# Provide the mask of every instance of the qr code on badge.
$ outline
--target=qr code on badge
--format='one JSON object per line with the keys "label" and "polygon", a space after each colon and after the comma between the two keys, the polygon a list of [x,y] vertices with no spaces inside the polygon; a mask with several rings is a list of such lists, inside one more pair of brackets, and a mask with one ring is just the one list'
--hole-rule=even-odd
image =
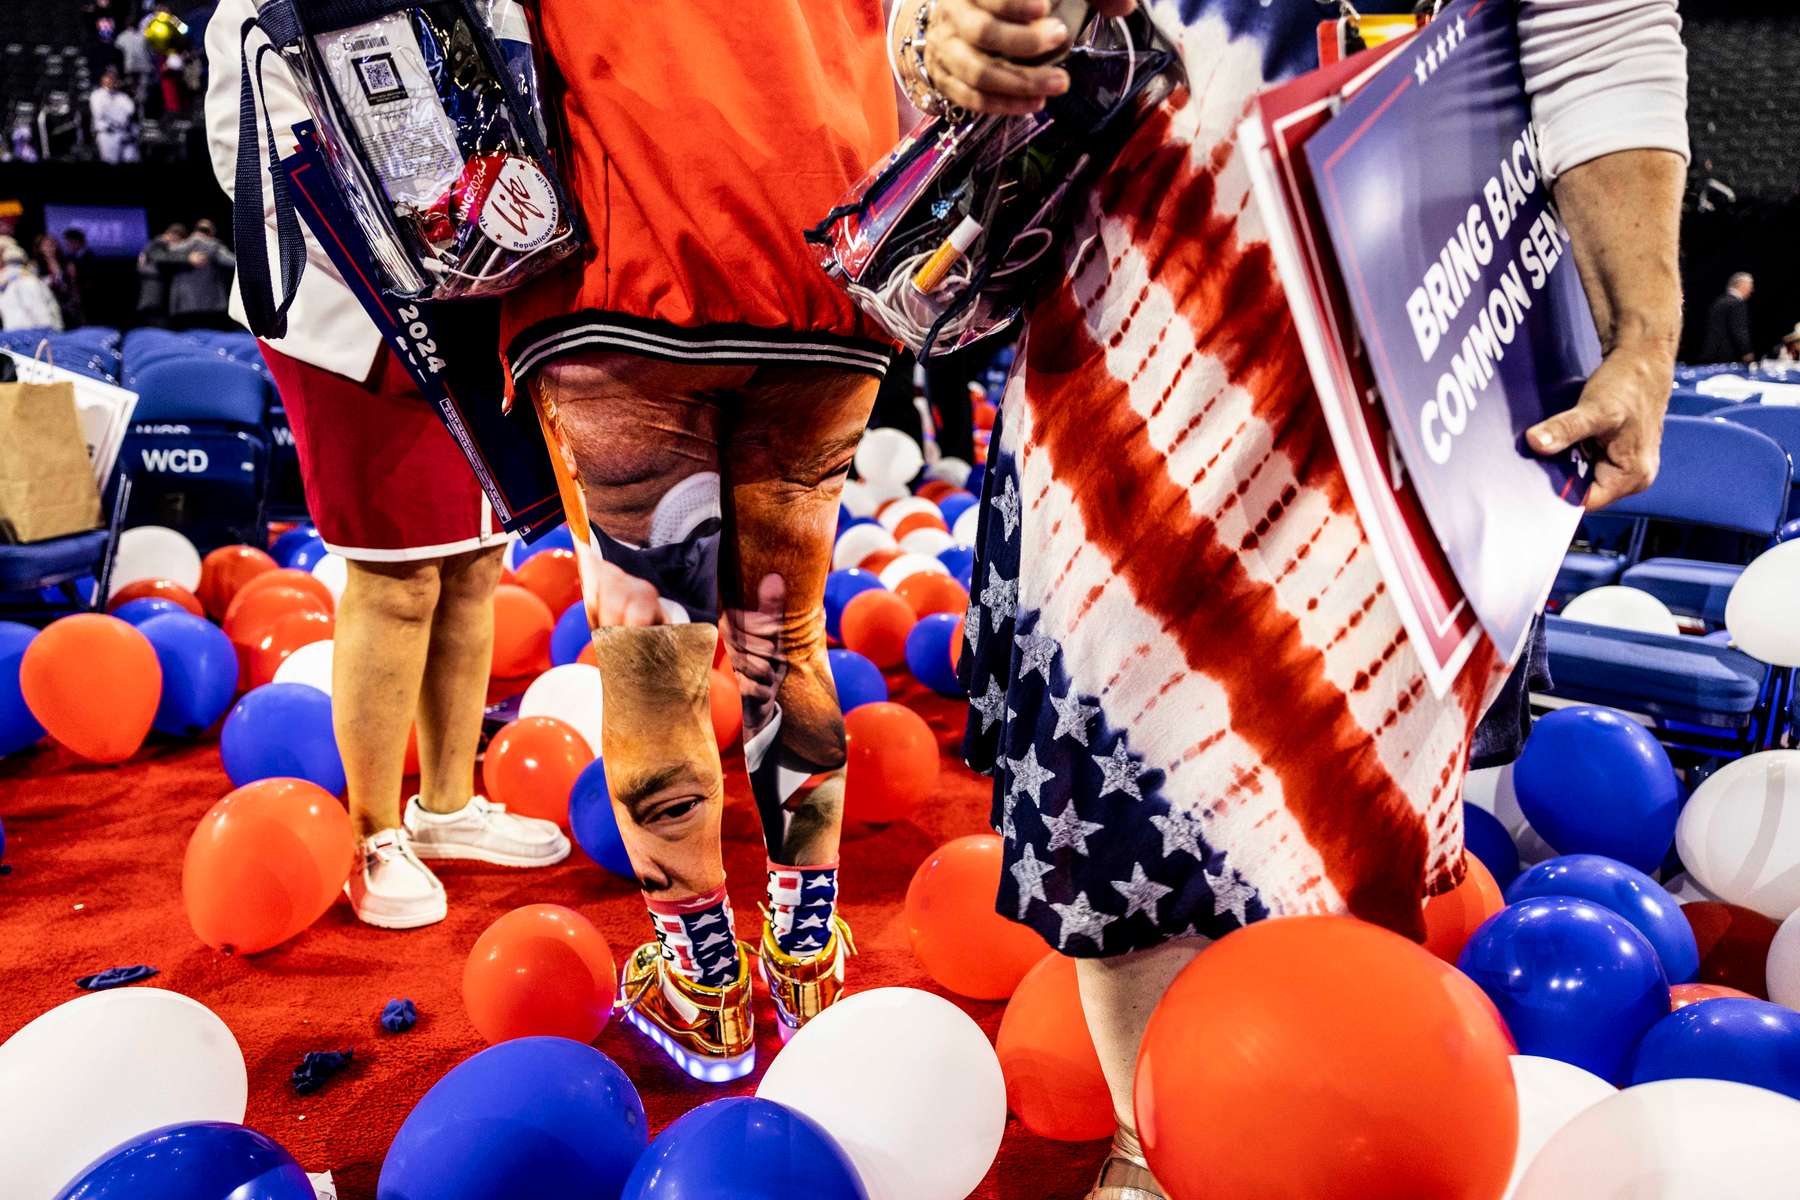
{"label": "qr code on badge", "polygon": [[363,91],[370,103],[382,103],[404,98],[406,93],[391,53],[382,53],[353,59]]}

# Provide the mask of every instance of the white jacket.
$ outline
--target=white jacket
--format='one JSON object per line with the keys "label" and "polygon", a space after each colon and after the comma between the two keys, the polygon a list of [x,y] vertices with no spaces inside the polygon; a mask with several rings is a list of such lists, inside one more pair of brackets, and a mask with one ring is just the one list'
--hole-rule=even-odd
{"label": "white jacket", "polygon": [[[382,348],[381,336],[302,220],[308,260],[297,295],[288,312],[288,335],[270,344],[285,355],[358,381],[367,380]],[[221,0],[207,28],[206,55],[211,67],[205,108],[209,151],[215,176],[228,194],[235,195],[238,143],[241,60],[255,64],[258,47],[269,43],[260,30],[253,31],[241,56],[239,43],[241,23],[256,14],[253,0]],[[257,95],[272,122],[280,154],[290,154],[295,146],[290,127],[310,116],[284,64],[273,54],[265,55]],[[266,232],[275,287],[279,291],[279,268],[275,250],[273,192],[267,169],[267,145],[260,147]],[[229,311],[235,321],[246,323],[238,282],[234,278]]]}

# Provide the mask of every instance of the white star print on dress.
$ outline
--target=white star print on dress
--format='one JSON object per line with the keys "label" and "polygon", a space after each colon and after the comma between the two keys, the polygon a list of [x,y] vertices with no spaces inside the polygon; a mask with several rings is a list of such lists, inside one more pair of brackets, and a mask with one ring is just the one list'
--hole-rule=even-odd
{"label": "white star print on dress", "polygon": [[1001,515],[1004,527],[1004,535],[1010,539],[1014,535],[1019,523],[1021,507],[1019,495],[1012,477],[1008,476],[1005,481],[1002,493],[995,501],[995,508]]}
{"label": "white star print on dress", "polygon": [[1009,869],[1019,889],[1019,916],[1022,921],[1032,900],[1047,900],[1042,881],[1044,876],[1054,870],[1051,865],[1038,859],[1032,847],[1027,844],[1018,860]]}
{"label": "white star print on dress", "polygon": [[1206,856],[1200,841],[1201,832],[1199,822],[1177,811],[1166,815],[1159,814],[1150,816],[1149,820],[1160,833],[1162,840],[1162,857],[1171,857],[1178,851],[1183,851],[1203,862]]}
{"label": "white star print on dress", "polygon": [[1005,693],[997,681],[991,679],[987,690],[983,696],[970,698],[971,707],[982,716],[982,729],[984,733],[999,719],[1006,706]]}
{"label": "white star print on dress", "polygon": [[1070,936],[1083,936],[1089,938],[1097,947],[1101,945],[1104,928],[1118,919],[1094,909],[1089,902],[1085,892],[1079,892],[1073,904],[1054,903],[1050,906],[1062,920],[1058,948],[1066,948]]}
{"label": "white star print on dress", "polygon": [[1153,881],[1145,874],[1142,864],[1134,863],[1130,881],[1113,881],[1112,886],[1127,900],[1128,906],[1123,918],[1129,918],[1139,912],[1146,913],[1152,922],[1158,921],[1158,907],[1162,899],[1175,889]]}
{"label": "white star print on dress", "polygon": [[1018,585],[1017,579],[1003,579],[996,567],[990,564],[987,583],[980,595],[981,604],[994,614],[996,626],[1002,621],[1013,618],[1016,612]]}
{"label": "white star print on dress", "polygon": [[1104,827],[1101,823],[1086,821],[1079,816],[1072,797],[1060,814],[1055,817],[1044,816],[1043,821],[1049,833],[1047,850],[1052,852],[1065,847],[1071,847],[1084,856],[1088,855],[1087,838]]}
{"label": "white star print on dress", "polygon": [[1142,769],[1131,758],[1124,739],[1120,738],[1115,744],[1110,756],[1090,756],[1103,773],[1103,780],[1099,795],[1103,797],[1115,791],[1121,791],[1138,800],[1143,798],[1137,782]]}
{"label": "white star print on dress", "polygon": [[1098,705],[1085,702],[1072,691],[1068,696],[1060,697],[1050,694],[1049,701],[1058,716],[1051,740],[1067,736],[1083,747],[1088,745],[1088,724],[1100,710]]}
{"label": "white star print on dress", "polygon": [[1042,767],[1037,758],[1035,746],[1030,746],[1020,759],[1007,759],[1011,784],[1009,791],[1015,794],[1029,794],[1033,805],[1041,805],[1042,785],[1054,778],[1054,773]]}
{"label": "white star print on dress", "polygon": [[1020,655],[1018,679],[1022,680],[1034,673],[1041,673],[1047,684],[1050,679],[1050,667],[1058,651],[1058,646],[1054,638],[1029,634],[1022,634],[1014,640]]}
{"label": "white star print on dress", "polygon": [[982,611],[976,604],[971,604],[965,614],[963,629],[969,652],[972,656],[978,651],[982,620]]}
{"label": "white star print on dress", "polygon": [[1247,905],[1256,898],[1256,892],[1233,868],[1228,868],[1218,877],[1208,877],[1213,889],[1214,916],[1222,915],[1229,911],[1241,923],[1246,922]]}

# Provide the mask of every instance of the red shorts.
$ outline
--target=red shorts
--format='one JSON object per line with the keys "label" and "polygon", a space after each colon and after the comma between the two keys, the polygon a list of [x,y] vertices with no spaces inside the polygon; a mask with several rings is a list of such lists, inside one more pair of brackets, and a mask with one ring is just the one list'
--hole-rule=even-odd
{"label": "red shorts", "polygon": [[468,463],[391,349],[384,348],[366,384],[287,356],[263,342],[261,350],[275,380],[295,442],[308,508],[327,548],[345,558],[366,561],[405,561],[456,554],[507,541]]}

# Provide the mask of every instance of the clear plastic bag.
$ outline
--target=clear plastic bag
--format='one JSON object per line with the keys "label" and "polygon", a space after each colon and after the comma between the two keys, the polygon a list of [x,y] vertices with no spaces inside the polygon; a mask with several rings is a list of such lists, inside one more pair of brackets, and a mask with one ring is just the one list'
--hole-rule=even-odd
{"label": "clear plastic bag", "polygon": [[1067,235],[1083,196],[1141,119],[1181,82],[1180,59],[1147,18],[1138,13],[1129,18],[1090,21],[1063,62],[1072,86],[1034,115],[1008,117],[956,114],[924,120],[806,236],[819,248],[819,262],[870,317],[922,357],[949,352],[1006,329],[1062,268]]}

